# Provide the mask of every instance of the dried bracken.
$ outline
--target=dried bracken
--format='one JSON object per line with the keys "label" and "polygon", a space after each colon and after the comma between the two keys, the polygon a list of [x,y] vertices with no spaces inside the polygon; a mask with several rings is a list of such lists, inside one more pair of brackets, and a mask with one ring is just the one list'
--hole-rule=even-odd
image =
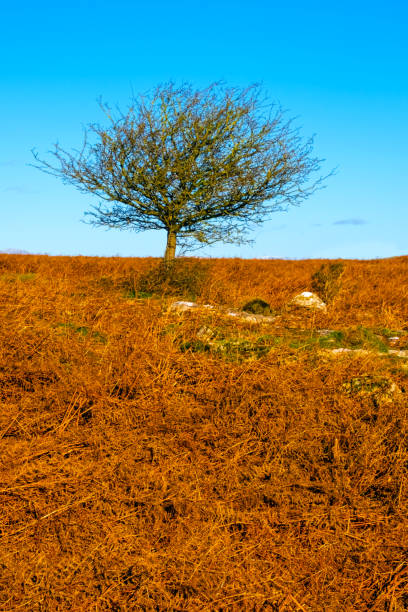
{"label": "dried bracken", "polygon": [[[168,312],[172,298],[129,297],[125,281],[145,274],[158,263],[152,259],[60,257],[1,255],[0,266],[0,609],[5,610],[306,610],[404,610],[408,608],[408,371],[405,360],[388,350],[398,336],[398,351],[407,350],[408,258],[346,263],[340,292],[325,311],[287,311],[286,306],[296,293],[310,290],[310,281],[322,261],[210,260],[208,279],[196,301],[217,307],[180,314]],[[266,301],[276,315],[269,328],[222,315],[219,308],[239,310],[254,297]],[[325,351],[344,345],[354,351],[327,360]],[[181,350],[181,345],[195,340],[210,346],[210,350]],[[254,355],[253,345],[270,349]],[[388,401],[378,401],[383,386]],[[213,351],[216,342],[228,348]]]}

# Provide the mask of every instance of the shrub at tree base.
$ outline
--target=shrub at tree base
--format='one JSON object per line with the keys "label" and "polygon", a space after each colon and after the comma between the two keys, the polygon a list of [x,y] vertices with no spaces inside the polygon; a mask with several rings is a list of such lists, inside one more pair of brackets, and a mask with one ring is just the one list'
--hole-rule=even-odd
{"label": "shrub at tree base", "polygon": [[159,265],[149,270],[138,279],[137,287],[140,292],[158,295],[176,295],[195,299],[201,292],[207,279],[208,273],[208,265],[196,260],[186,259],[177,259],[170,263],[160,262]]}

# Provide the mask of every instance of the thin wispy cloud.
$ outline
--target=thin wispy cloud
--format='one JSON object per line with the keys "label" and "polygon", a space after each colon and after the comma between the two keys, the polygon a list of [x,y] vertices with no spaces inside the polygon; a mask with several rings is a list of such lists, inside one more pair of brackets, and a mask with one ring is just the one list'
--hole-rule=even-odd
{"label": "thin wispy cloud", "polygon": [[359,225],[363,225],[367,224],[367,221],[363,219],[355,218],[349,218],[351,219],[346,219],[338,220],[333,223],[333,225],[355,225],[353,226]]}
{"label": "thin wispy cloud", "polygon": [[4,193],[16,193],[26,195],[30,195],[38,193],[38,191],[37,191],[25,186],[21,186],[15,185],[17,186],[11,186],[6,188],[1,191]]}

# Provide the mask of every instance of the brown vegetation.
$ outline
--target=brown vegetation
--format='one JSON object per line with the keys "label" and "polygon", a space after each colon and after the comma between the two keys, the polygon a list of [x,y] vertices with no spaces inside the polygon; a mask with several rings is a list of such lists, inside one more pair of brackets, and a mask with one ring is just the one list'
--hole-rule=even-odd
{"label": "brown vegetation", "polygon": [[[396,612],[408,609],[408,361],[383,352],[344,354],[333,359],[308,342],[293,344],[291,338],[320,329],[344,330],[344,337],[386,338],[398,332],[403,345],[408,331],[408,258],[345,263],[340,287],[325,313],[292,313],[284,306],[297,292],[307,290],[322,261],[208,260],[208,275],[197,301],[238,308],[254,298],[265,300],[280,317],[262,330],[244,322],[223,319],[219,312],[168,313],[169,297],[138,298],[137,282],[158,260],[138,259],[0,255],[0,610],[277,610],[392,610]],[[235,358],[233,353],[182,349],[205,325],[229,339],[264,337],[268,351]],[[357,382],[389,380],[399,391],[380,402],[377,393],[352,392]]]}

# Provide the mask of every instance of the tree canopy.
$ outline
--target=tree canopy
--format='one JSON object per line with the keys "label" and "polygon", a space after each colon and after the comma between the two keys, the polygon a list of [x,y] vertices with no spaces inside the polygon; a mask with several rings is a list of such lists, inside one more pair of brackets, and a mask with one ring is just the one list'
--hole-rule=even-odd
{"label": "tree canopy", "polygon": [[57,144],[52,152],[54,163],[41,159],[34,153],[38,167],[87,193],[92,193],[102,201],[86,213],[92,225],[138,231],[165,230],[168,234],[164,261],[174,260],[176,245],[189,249],[219,241],[234,243],[248,242],[248,231],[269,218],[272,213],[300,203],[312,194],[322,183],[323,177],[311,178],[320,169],[322,160],[312,156],[313,138],[304,139],[283,110],[268,99],[259,85],[244,88],[230,88],[216,82],[204,90],[194,90],[190,84],[179,86],[169,83],[157,87],[154,91],[134,98],[127,111],[113,110],[106,104],[99,102],[107,120],[107,126],[91,123],[86,130],[82,149],[69,152]]}

